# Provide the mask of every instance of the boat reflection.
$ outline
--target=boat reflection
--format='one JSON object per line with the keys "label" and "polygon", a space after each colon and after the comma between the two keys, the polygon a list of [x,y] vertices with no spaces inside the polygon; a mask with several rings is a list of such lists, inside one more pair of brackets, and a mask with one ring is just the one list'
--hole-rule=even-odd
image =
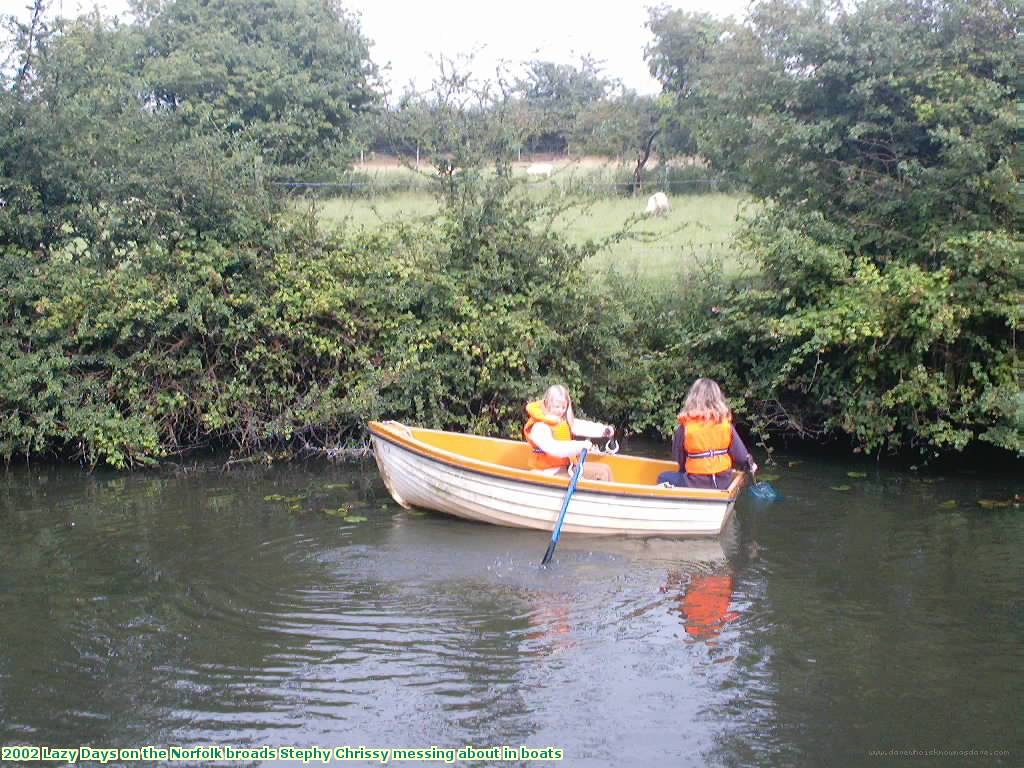
{"label": "boat reflection", "polygon": [[[573,535],[560,539],[553,565],[545,568],[538,564],[548,538],[540,532],[483,525],[438,515],[408,517],[409,513],[398,513],[387,530],[387,551],[392,554],[375,574],[383,581],[419,585],[444,580],[447,591],[460,594],[461,604],[486,613],[507,613],[511,621],[508,640],[526,639],[531,651],[544,655],[564,653],[585,644],[593,633],[640,619],[651,611],[668,610],[681,619],[687,640],[714,643],[726,625],[739,615],[732,605],[737,541],[736,523],[730,524],[719,538],[632,537]],[[647,624],[665,630],[664,623]],[[375,560],[367,564],[373,572]]]}

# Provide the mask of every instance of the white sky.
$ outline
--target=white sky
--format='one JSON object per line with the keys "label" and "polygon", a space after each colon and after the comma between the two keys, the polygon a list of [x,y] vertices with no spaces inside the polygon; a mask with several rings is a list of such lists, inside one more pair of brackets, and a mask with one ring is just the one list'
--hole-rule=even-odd
{"label": "white sky", "polygon": [[[575,63],[586,53],[603,62],[605,74],[622,80],[626,86],[645,94],[658,92],[658,84],[650,77],[642,52],[651,37],[645,26],[650,6],[658,5],[717,14],[743,16],[749,0],[532,0],[515,0],[500,4],[479,0],[421,0],[417,2],[386,0],[342,0],[343,6],[360,15],[362,31],[373,43],[371,58],[379,65],[391,64],[389,80],[393,90],[400,91],[411,80],[424,89],[438,70],[435,61],[439,53],[451,58],[473,52],[473,72],[479,77],[488,77],[500,61],[515,63],[535,58],[563,63]],[[127,8],[127,0],[51,0],[51,6],[69,16],[97,5],[107,13],[117,13]],[[0,14],[13,14],[25,18],[30,0],[0,0]]]}

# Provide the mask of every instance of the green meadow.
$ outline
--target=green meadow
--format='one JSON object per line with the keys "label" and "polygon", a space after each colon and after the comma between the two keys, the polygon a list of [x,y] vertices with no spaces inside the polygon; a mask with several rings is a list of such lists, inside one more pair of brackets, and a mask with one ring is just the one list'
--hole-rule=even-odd
{"label": "green meadow", "polygon": [[[681,195],[671,198],[672,210],[663,217],[644,217],[646,195],[637,198],[621,197],[584,198],[560,214],[551,224],[562,231],[571,242],[581,243],[591,240],[605,244],[593,259],[593,268],[601,270],[612,268],[621,273],[659,282],[699,268],[721,269],[727,274],[738,275],[745,267],[730,243],[741,218],[752,213],[749,199],[737,194],[710,193],[697,195]],[[421,191],[404,191],[370,197],[339,197],[319,202],[317,212],[323,224],[359,228],[376,227],[387,221],[433,216],[439,205],[429,193]],[[532,185],[531,195],[551,194],[552,187],[543,190],[543,185]],[[612,237],[623,231],[625,236]]]}

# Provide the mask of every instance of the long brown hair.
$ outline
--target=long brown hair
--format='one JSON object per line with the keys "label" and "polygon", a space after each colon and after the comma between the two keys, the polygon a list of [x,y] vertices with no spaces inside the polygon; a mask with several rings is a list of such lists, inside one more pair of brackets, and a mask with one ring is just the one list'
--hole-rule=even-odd
{"label": "long brown hair", "polygon": [[696,380],[690,389],[682,410],[679,415],[682,418],[695,418],[719,423],[732,418],[732,413],[718,384],[713,379],[701,378]]}

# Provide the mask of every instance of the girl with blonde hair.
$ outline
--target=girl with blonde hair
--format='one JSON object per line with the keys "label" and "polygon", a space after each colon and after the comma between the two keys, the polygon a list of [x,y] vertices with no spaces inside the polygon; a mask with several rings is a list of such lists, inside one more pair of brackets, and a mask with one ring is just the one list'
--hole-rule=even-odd
{"label": "girl with blonde hair", "polygon": [[728,488],[734,477],[734,466],[754,472],[757,466],[732,423],[732,413],[718,384],[713,379],[699,378],[691,387],[678,418],[679,423],[673,441],[672,456],[679,466],[679,471],[661,473],[657,482],[670,485],[699,488]]}
{"label": "girl with blonde hair", "polygon": [[[601,453],[589,439],[577,440],[573,437],[594,438],[612,438],[615,430],[612,426],[576,418],[573,411],[571,397],[564,385],[553,385],[547,389],[542,399],[528,403],[526,409],[529,418],[524,430],[524,437],[533,449],[529,462],[530,469],[548,474],[568,474],[571,459],[575,458],[586,448],[591,455]],[[607,481],[612,481],[611,468],[604,463],[587,461],[584,466],[583,478]]]}

